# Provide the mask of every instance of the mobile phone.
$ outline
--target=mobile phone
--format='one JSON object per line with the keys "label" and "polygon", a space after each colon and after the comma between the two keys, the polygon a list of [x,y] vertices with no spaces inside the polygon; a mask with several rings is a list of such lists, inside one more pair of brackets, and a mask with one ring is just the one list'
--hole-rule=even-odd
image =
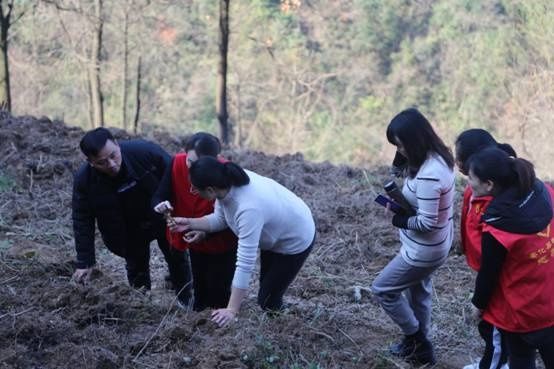
{"label": "mobile phone", "polygon": [[403,208],[398,204],[392,200],[380,194],[373,200],[384,207],[386,207],[388,203],[390,210],[397,214],[402,214],[405,212]]}

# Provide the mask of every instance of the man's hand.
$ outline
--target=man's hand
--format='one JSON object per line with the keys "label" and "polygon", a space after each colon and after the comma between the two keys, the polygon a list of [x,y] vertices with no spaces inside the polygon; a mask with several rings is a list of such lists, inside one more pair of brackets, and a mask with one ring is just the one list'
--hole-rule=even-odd
{"label": "man's hand", "polygon": [[183,237],[184,241],[185,241],[190,244],[194,244],[198,243],[202,241],[206,238],[206,233],[202,231],[190,231],[185,233]]}
{"label": "man's hand", "polygon": [[93,268],[91,266],[90,268],[78,269],[76,269],[71,279],[77,283],[84,283],[90,279],[92,272]]}
{"label": "man's hand", "polygon": [[158,213],[163,214],[167,212],[170,212],[174,210],[170,202],[168,201],[164,201],[162,202],[161,202],[154,207],[154,211]]}
{"label": "man's hand", "polygon": [[212,312],[211,317],[212,315],[212,321],[216,323],[221,327],[225,326],[231,322],[236,319],[237,312],[231,309],[227,308],[222,308],[224,309],[218,309]]}

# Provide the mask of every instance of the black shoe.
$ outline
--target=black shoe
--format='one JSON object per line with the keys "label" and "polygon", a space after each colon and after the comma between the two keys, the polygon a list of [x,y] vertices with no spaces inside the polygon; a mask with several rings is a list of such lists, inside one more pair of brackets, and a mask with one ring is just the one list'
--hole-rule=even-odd
{"label": "black shoe", "polygon": [[403,358],[407,361],[419,365],[435,365],[436,361],[432,344],[421,331],[419,331],[412,335],[406,335],[403,340],[399,343],[392,345],[389,350],[392,355]]}
{"label": "black shoe", "polygon": [[436,365],[436,359],[434,353],[433,346],[429,340],[425,339],[425,341],[420,342],[417,344],[415,352],[407,358],[407,360],[414,363],[418,365]]}
{"label": "black shoe", "polygon": [[414,353],[416,348],[415,345],[415,340],[411,339],[410,336],[405,336],[402,341],[392,344],[389,348],[389,352],[394,356],[402,358],[406,358]]}
{"label": "black shoe", "polygon": [[406,360],[413,363],[417,365],[429,365],[431,366],[436,364],[436,359],[434,354],[434,350],[432,344],[422,332],[418,331],[413,336],[415,343],[415,349],[412,355],[408,356]]}

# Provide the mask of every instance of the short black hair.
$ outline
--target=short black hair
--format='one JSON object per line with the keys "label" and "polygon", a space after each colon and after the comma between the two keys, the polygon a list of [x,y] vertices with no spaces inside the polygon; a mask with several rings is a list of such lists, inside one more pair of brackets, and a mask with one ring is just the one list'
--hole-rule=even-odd
{"label": "short black hair", "polygon": [[86,157],[96,156],[99,152],[106,144],[108,140],[115,142],[115,140],[113,136],[109,130],[103,127],[99,127],[86,133],[81,140],[79,145],[81,150]]}
{"label": "short black hair", "polygon": [[187,141],[185,145],[185,152],[187,152],[194,149],[198,157],[205,156],[216,157],[220,154],[221,150],[221,144],[218,138],[211,134],[204,132],[199,132],[192,135]]}

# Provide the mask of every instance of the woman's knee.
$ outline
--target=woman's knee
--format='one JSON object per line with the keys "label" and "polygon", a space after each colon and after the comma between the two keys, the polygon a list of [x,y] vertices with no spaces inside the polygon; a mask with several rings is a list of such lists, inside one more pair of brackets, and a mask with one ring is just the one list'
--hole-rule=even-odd
{"label": "woman's knee", "polygon": [[371,288],[372,292],[377,299],[380,303],[391,303],[397,301],[400,297],[401,292],[391,291],[386,289],[379,285],[374,283]]}

